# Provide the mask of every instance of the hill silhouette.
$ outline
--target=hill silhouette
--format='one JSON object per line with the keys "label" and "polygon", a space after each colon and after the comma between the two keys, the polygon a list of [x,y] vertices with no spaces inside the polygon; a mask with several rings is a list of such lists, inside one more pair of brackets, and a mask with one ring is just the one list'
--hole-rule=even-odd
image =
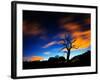
{"label": "hill silhouette", "polygon": [[70,62],[74,65],[79,65],[81,66],[84,65],[82,66],[87,65],[91,65],[91,58],[90,51],[87,51],[87,52],[81,55],[76,56],[71,59]]}
{"label": "hill silhouette", "polygon": [[59,57],[54,56],[56,57],[51,57],[46,61],[39,61],[27,62],[23,62],[23,69],[32,69],[45,68],[51,68],[64,67],[73,67],[86,66],[90,66],[91,64],[91,54],[90,53],[92,52],[88,51],[80,55],[78,55],[72,58],[71,60],[67,61],[66,60],[63,56],[57,56]]}

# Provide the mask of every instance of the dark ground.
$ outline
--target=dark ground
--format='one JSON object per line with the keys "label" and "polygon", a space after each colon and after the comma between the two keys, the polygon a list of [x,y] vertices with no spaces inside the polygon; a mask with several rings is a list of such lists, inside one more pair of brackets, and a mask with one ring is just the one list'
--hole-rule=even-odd
{"label": "dark ground", "polygon": [[91,57],[90,53],[92,52],[88,51],[87,52],[81,55],[76,56],[71,59],[71,60],[67,62],[64,58],[65,57],[61,57],[58,59],[52,57],[48,59],[50,60],[46,61],[39,61],[27,62],[23,62],[23,69],[33,69],[46,68],[52,68],[65,67],[75,67],[86,66],[90,66],[91,64]]}

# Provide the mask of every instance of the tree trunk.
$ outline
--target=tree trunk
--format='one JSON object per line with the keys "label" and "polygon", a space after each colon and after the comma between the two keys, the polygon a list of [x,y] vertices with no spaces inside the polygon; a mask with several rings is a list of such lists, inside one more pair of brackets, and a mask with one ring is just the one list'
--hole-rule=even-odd
{"label": "tree trunk", "polygon": [[70,54],[70,50],[69,48],[67,55],[67,61],[69,61]]}

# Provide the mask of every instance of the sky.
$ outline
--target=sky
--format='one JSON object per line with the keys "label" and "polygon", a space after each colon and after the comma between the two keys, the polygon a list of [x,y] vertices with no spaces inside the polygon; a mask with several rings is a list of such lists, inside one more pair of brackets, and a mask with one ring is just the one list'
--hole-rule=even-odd
{"label": "sky", "polygon": [[86,51],[90,50],[91,44],[90,46],[91,39],[90,33],[91,35],[91,27],[90,29],[91,23],[90,14],[74,13],[68,13],[54,12],[36,11],[28,11],[24,10],[23,13],[23,61],[35,61],[40,60],[40,61],[44,60],[48,60],[49,57],[53,57],[57,55],[60,56],[64,56],[66,59],[66,49],[61,50],[63,47],[62,43],[64,42],[61,40],[65,38],[65,34],[70,33],[70,36],[76,41],[72,44],[78,49],[72,48],[71,52],[70,59],[75,56],[78,55],[85,53]]}

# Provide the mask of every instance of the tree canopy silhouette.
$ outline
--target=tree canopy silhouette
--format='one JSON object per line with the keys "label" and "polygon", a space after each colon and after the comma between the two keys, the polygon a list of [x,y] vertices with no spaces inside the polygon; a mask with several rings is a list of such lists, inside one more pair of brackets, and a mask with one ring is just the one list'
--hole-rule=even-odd
{"label": "tree canopy silhouette", "polygon": [[61,56],[59,57],[59,61],[65,61],[65,57]]}
{"label": "tree canopy silhouette", "polygon": [[60,56],[56,55],[55,57],[51,57],[47,60],[50,62],[54,62],[65,61],[65,58],[62,56]]}

